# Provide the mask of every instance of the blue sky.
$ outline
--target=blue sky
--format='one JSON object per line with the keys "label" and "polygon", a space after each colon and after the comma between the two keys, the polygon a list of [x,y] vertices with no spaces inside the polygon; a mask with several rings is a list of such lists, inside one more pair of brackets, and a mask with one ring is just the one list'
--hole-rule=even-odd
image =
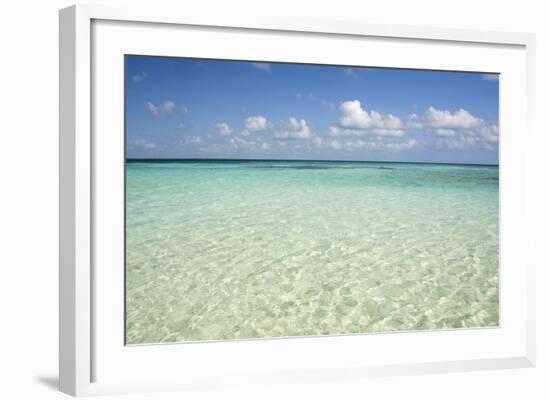
{"label": "blue sky", "polygon": [[498,76],[488,74],[354,67],[137,56],[126,56],[126,144],[128,158],[226,158],[405,161],[498,164],[499,129],[498,124]]}

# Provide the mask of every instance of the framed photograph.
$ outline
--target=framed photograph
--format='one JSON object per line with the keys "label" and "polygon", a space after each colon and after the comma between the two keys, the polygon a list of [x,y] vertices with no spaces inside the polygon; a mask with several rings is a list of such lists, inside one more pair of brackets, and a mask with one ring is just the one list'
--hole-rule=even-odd
{"label": "framed photograph", "polygon": [[534,312],[534,134],[532,130],[534,37],[528,34],[485,32],[346,22],[281,19],[224,20],[149,9],[114,9],[102,6],[74,6],[60,11],[60,389],[74,395],[212,387],[535,366]]}

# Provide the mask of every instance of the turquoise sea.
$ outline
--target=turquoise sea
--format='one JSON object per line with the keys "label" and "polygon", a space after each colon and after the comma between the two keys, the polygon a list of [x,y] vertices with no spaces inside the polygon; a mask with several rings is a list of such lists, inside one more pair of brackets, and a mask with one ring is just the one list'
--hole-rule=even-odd
{"label": "turquoise sea", "polygon": [[128,344],[344,334],[388,331],[487,327],[499,325],[499,166],[354,162],[298,161],[165,161],[128,160],[127,164],[126,193],[126,340]]}

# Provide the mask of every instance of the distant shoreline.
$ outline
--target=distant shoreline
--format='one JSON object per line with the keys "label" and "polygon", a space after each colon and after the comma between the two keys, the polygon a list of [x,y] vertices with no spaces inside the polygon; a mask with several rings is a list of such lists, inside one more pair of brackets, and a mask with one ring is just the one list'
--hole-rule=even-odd
{"label": "distant shoreline", "polygon": [[340,160],[298,159],[238,159],[216,158],[126,158],[126,163],[213,163],[217,162],[222,163],[231,163],[240,162],[244,163],[249,162],[268,162],[266,163],[295,162],[326,163],[370,163],[401,164],[437,165],[471,166],[494,167],[499,167],[499,164],[465,163],[433,162],[398,161],[380,161],[374,160],[370,161],[364,160]]}

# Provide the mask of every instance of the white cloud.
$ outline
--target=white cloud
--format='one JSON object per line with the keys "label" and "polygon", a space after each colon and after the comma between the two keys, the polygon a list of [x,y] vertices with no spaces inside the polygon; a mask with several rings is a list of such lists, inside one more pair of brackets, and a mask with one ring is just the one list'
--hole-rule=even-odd
{"label": "white cloud", "polygon": [[222,143],[205,143],[205,141],[197,142],[198,143],[203,143],[203,146],[200,146],[199,150],[203,152],[218,153],[225,153],[252,152],[267,151],[272,149],[272,144],[266,142],[253,140],[253,139],[244,138],[237,136],[232,136],[227,138],[227,140]]}
{"label": "white cloud", "polygon": [[204,146],[198,147],[201,152],[214,153],[218,153],[227,152],[228,150],[226,145],[215,143],[211,143]]}
{"label": "white cloud", "polygon": [[377,128],[376,128],[371,131],[371,132],[376,135],[385,136],[400,136],[404,135],[405,131],[400,129]]}
{"label": "white cloud", "polygon": [[392,151],[397,151],[408,150],[419,146],[418,141],[414,139],[410,139],[404,142],[389,142],[389,143],[381,141],[366,141],[360,140],[354,141],[349,141],[344,144],[344,147],[349,150],[356,150],[360,149],[365,150]]}
{"label": "white cloud", "polygon": [[285,125],[283,129],[274,133],[275,136],[279,138],[309,139],[312,135],[309,127],[304,119],[298,120],[294,117],[291,117]]}
{"label": "white cloud", "polygon": [[174,113],[176,110],[176,104],[169,100],[167,100],[157,105],[156,105],[149,101],[145,102],[146,107],[152,114],[156,116],[170,114]]}
{"label": "white cloud", "polygon": [[145,104],[146,108],[154,115],[156,116],[173,114],[179,111],[183,114],[185,114],[188,112],[188,108],[184,105],[180,106],[179,110],[173,101],[169,100],[165,100],[159,104],[155,104],[148,100]]}
{"label": "white cloud", "polygon": [[240,135],[247,136],[255,132],[267,130],[268,124],[267,119],[263,116],[259,115],[260,116],[252,116],[245,119],[245,128]]}
{"label": "white cloud", "polygon": [[320,147],[323,145],[323,139],[321,137],[317,136],[315,136],[312,141],[315,146]]}
{"label": "white cloud", "polygon": [[234,149],[239,149],[252,150],[260,148],[262,145],[262,143],[254,140],[249,140],[243,139],[239,137],[233,137],[230,141],[231,144]]}
{"label": "white cloud", "polygon": [[134,83],[138,83],[143,81],[147,76],[148,75],[144,72],[138,74],[136,74],[132,76],[132,80]]}
{"label": "white cloud", "polygon": [[491,81],[499,81],[499,74],[482,74],[481,78],[484,80]]}
{"label": "white cloud", "polygon": [[334,139],[327,141],[327,146],[331,149],[335,150],[339,150],[342,149],[342,145],[338,140]]}
{"label": "white cloud", "polygon": [[403,124],[399,117],[389,114],[385,115],[373,110],[370,113],[363,109],[359,100],[344,101],[340,106],[341,115],[340,120],[340,126],[346,129],[340,129],[332,130],[332,136],[339,136],[354,135],[358,136],[365,135],[369,133],[373,133],[377,135],[401,136],[405,133]]}
{"label": "white cloud", "polygon": [[428,132],[441,138],[435,143],[439,147],[446,147],[452,149],[462,149],[473,146],[480,146],[484,148],[492,148],[491,144],[499,141],[499,130],[497,124],[491,124],[461,108],[453,112],[446,110],[439,110],[431,105],[421,117],[416,114],[410,114],[406,123],[409,128],[425,129]]}
{"label": "white cloud", "polygon": [[468,147],[472,146],[478,143],[478,141],[475,136],[469,135],[461,134],[456,137],[445,140],[439,140],[436,144],[439,148],[458,149],[464,149]]}
{"label": "white cloud", "polygon": [[151,149],[156,148],[156,144],[152,142],[149,142],[144,139],[139,139],[132,142],[133,146],[136,147],[146,149]]}
{"label": "white cloud", "polygon": [[371,128],[372,120],[369,113],[362,108],[360,100],[353,100],[351,101],[346,101],[341,104],[340,109],[342,115],[340,119],[340,123],[343,127],[347,127],[364,129]]}
{"label": "white cloud", "polygon": [[410,114],[407,121],[407,127],[411,128],[415,128],[420,129],[424,127],[423,123],[420,117],[415,113],[411,114]]}
{"label": "white cloud", "polygon": [[239,137],[230,137],[227,142],[220,143],[216,142],[212,143],[208,143],[198,149],[204,152],[221,153],[233,153],[242,150],[253,150],[258,148],[258,142],[251,140],[246,140]]}
{"label": "white cloud", "polygon": [[484,149],[493,150],[498,147],[499,135],[498,125],[494,124],[485,124],[478,128],[467,130],[456,131],[454,136],[445,138],[441,137],[436,144],[437,146],[452,149],[464,149],[470,147],[480,147]]}
{"label": "white cloud", "polygon": [[464,149],[470,147],[480,147],[484,149],[493,150],[498,147],[499,135],[498,125],[494,124],[485,124],[482,126],[477,128],[466,130],[456,130],[454,136],[448,137],[441,137],[436,143],[437,146],[441,148],[458,149]]}
{"label": "white cloud", "polygon": [[499,140],[499,130],[498,125],[494,124],[488,124],[490,125],[485,125],[480,128],[479,132],[483,139],[484,139],[488,142],[498,142]]}
{"label": "white cloud", "polygon": [[490,124],[484,123],[482,126],[466,130],[457,131],[455,137],[446,142],[442,141],[438,142],[438,146],[443,147],[447,147],[453,149],[462,149],[474,146],[479,146],[485,149],[493,150],[496,147],[498,147],[499,137],[499,129],[497,124]]}
{"label": "white cloud", "polygon": [[418,146],[419,144],[417,140],[413,139],[409,139],[408,141],[399,143],[389,143],[385,145],[387,149],[392,150],[404,150],[411,149]]}
{"label": "white cloud", "polygon": [[218,129],[218,133],[223,136],[230,136],[233,131],[227,123],[218,123],[214,126]]}
{"label": "white cloud", "polygon": [[425,117],[425,124],[432,128],[457,129],[465,129],[478,127],[483,123],[483,119],[474,116],[470,113],[462,108],[454,112],[451,112],[447,110],[438,110],[431,105],[426,112]]}
{"label": "white cloud", "polygon": [[454,136],[455,132],[453,129],[439,128],[435,129],[434,130],[435,135],[440,136],[444,136],[442,137],[449,136]]}
{"label": "white cloud", "polygon": [[329,126],[329,135],[334,137],[356,136],[360,137],[368,135],[373,135],[386,136],[399,137],[404,135],[405,131],[400,129],[393,129],[377,128],[369,130],[363,129],[344,128],[333,126]]}
{"label": "white cloud", "polygon": [[362,150],[387,151],[391,152],[407,150],[420,146],[420,144],[416,139],[412,139],[402,142],[396,141],[392,138],[388,143],[387,138],[381,137],[368,141],[361,139],[342,141],[335,138],[327,140],[317,136],[315,136],[312,141],[315,146],[322,149],[339,150],[353,151]]}
{"label": "white cloud", "polygon": [[471,113],[466,110],[461,108],[453,112],[448,110],[440,110],[430,105],[422,117],[414,113],[409,115],[407,122],[407,126],[411,128],[421,128],[450,130],[463,129],[470,129],[479,127],[483,125],[484,120],[471,114]]}
{"label": "white cloud", "polygon": [[185,124],[181,122],[177,124],[176,127],[178,129],[183,129],[185,128]]}
{"label": "white cloud", "polygon": [[271,68],[269,63],[252,63],[253,67],[257,68],[258,69],[262,70],[266,72],[271,72]]}
{"label": "white cloud", "polygon": [[343,136],[364,136],[368,134],[368,130],[357,129],[343,128],[334,126],[330,126],[329,129],[329,135],[334,137]]}
{"label": "white cloud", "polygon": [[194,136],[190,138],[190,142],[193,144],[199,144],[203,142],[201,138],[197,136]]}

